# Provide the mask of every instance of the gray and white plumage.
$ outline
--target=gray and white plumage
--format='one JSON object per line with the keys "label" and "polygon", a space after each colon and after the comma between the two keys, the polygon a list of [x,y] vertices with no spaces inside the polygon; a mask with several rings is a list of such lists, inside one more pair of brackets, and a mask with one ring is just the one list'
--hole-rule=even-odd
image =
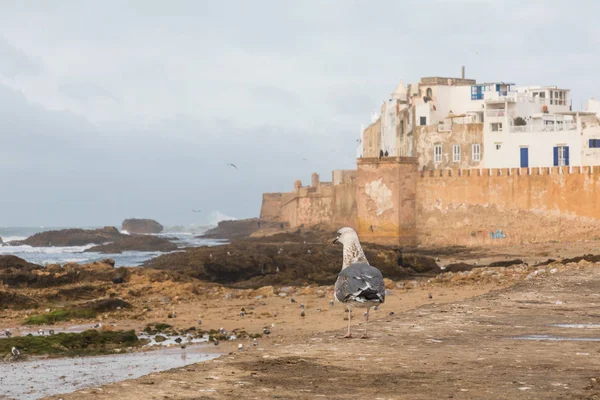
{"label": "gray and white plumage", "polygon": [[[351,337],[350,329],[351,317],[351,312],[353,307],[367,308],[366,316],[368,325],[368,315],[371,307],[376,306],[385,302],[385,287],[383,277],[380,271],[376,268],[370,265],[363,251],[357,233],[351,228],[346,227],[341,229],[337,232],[337,236],[333,243],[341,243],[343,246],[343,258],[342,269],[338,276],[334,288],[334,298],[339,302],[344,303],[348,307],[349,313],[348,317],[349,321],[348,332],[346,337]],[[366,325],[363,337],[367,335]]]}
{"label": "gray and white plumage", "polygon": [[335,296],[338,301],[344,303],[352,303],[353,306],[360,307],[369,307],[378,305],[385,301],[385,288],[382,273],[376,268],[371,266],[365,262],[353,263],[349,266],[345,268],[339,273],[335,286]]}

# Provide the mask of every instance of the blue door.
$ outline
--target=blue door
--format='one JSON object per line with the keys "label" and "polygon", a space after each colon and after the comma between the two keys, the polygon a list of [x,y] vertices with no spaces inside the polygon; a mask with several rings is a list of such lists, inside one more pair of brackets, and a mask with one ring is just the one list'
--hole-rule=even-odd
{"label": "blue door", "polygon": [[522,148],[520,148],[520,167],[523,168],[527,168],[529,167],[528,158],[528,148],[524,147]]}

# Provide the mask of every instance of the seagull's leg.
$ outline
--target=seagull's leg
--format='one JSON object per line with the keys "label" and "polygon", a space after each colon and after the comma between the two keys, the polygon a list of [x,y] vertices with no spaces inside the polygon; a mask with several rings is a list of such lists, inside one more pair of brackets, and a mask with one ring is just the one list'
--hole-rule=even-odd
{"label": "seagull's leg", "polygon": [[361,338],[364,339],[368,338],[367,333],[368,324],[369,316],[370,307],[367,307],[366,318],[365,330]]}
{"label": "seagull's leg", "polygon": [[352,311],[350,306],[348,306],[348,321],[349,319],[348,328],[347,334],[343,337],[348,338],[352,338],[350,330],[351,322],[351,311]]}

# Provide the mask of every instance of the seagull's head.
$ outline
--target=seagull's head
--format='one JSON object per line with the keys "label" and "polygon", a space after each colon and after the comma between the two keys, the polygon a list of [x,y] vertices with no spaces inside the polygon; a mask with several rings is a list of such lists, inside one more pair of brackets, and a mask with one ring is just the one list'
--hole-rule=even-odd
{"label": "seagull's head", "polygon": [[333,240],[333,244],[342,244],[343,246],[347,246],[354,243],[358,243],[359,241],[357,233],[352,228],[348,227],[344,227],[337,231],[337,237]]}

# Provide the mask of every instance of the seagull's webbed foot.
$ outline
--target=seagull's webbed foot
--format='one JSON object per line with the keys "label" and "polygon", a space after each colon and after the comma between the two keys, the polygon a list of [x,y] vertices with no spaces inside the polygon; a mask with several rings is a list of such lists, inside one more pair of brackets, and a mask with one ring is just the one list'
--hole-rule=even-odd
{"label": "seagull's webbed foot", "polygon": [[352,338],[352,337],[351,333],[347,333],[344,337],[345,338]]}
{"label": "seagull's webbed foot", "polygon": [[361,334],[360,339],[368,339],[370,338],[366,333],[362,335]]}

